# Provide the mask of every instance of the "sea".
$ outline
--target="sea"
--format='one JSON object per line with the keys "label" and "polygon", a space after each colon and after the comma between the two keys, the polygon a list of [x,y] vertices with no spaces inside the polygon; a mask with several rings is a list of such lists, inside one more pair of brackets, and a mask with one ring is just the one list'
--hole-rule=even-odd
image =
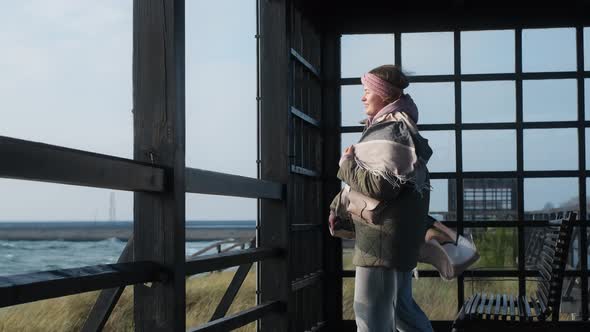
{"label": "sea", "polygon": [[[0,276],[28,273],[32,272],[71,268],[93,265],[116,263],[127,242],[113,237],[97,241],[68,241],[60,240],[14,241],[0,240]],[[79,222],[66,221],[62,222],[0,222],[0,230],[16,226],[21,227],[25,225],[33,230],[69,227],[78,227],[103,225],[107,227],[130,227],[132,222]],[[215,229],[254,229],[257,222],[245,220],[243,221],[187,221],[186,228]],[[190,241],[185,243],[185,252],[188,256],[222,239],[207,241]],[[203,254],[215,253],[217,249],[214,248]],[[223,248],[232,244],[224,244]]]}

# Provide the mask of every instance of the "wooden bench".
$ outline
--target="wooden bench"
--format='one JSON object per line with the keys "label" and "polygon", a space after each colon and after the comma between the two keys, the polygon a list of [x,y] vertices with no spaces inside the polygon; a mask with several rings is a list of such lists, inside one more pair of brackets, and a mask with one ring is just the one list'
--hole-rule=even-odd
{"label": "wooden bench", "polygon": [[[536,228],[531,230],[527,237],[525,237],[525,241],[527,244],[525,251],[525,269],[534,269],[538,266],[540,254],[543,248],[543,244],[545,239],[545,228]],[[525,231],[525,236],[527,235]]]}
{"label": "wooden bench", "polygon": [[564,272],[572,235],[573,223],[576,218],[575,212],[570,212],[562,218],[552,221],[552,225],[547,228],[540,253],[537,266],[539,273],[537,287],[535,295],[531,297],[508,294],[475,294],[465,302],[453,324],[453,331],[469,331],[474,330],[481,331],[488,330],[495,331],[513,327],[520,330],[530,328],[537,330],[546,324],[558,321],[562,290]]}

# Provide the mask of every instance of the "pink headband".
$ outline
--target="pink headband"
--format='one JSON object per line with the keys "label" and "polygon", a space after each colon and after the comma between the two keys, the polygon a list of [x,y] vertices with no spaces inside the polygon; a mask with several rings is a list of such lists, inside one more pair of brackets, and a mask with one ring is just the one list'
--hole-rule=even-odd
{"label": "pink headband", "polygon": [[361,79],[362,84],[368,89],[374,92],[383,98],[391,97],[400,94],[400,89],[394,86],[390,83],[382,79],[374,74],[366,73]]}

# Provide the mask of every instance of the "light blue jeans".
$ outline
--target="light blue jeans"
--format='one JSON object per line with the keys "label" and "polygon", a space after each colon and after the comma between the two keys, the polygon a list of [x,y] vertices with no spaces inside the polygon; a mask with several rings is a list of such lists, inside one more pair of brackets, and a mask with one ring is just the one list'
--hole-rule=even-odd
{"label": "light blue jeans", "polygon": [[358,332],[394,332],[398,330],[403,332],[418,331],[433,331],[430,321],[414,300],[412,296],[412,272],[400,272],[393,269],[378,267],[356,267],[354,302],[354,308]]}

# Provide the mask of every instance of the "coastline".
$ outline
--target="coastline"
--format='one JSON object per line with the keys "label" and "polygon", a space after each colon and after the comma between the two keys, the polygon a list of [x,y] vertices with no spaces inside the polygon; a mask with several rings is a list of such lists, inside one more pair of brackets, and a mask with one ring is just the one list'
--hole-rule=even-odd
{"label": "coastline", "polygon": [[[132,223],[128,222],[102,223],[87,223],[83,222],[79,223],[32,223],[0,222],[0,241],[50,241],[54,240],[73,241],[98,241],[113,238],[123,241],[127,241],[133,232]],[[185,235],[186,241],[208,241],[223,240],[231,238],[238,239],[250,239],[256,237],[256,228],[245,225],[240,225],[236,227],[234,223],[230,225],[218,224],[211,228],[211,224],[203,225],[193,222],[189,222],[185,230]],[[354,248],[354,240],[342,240],[342,244],[343,248]]]}
{"label": "coastline", "polygon": [[[45,227],[32,227],[26,224],[16,225],[14,223],[7,227],[0,227],[0,240],[9,241],[43,241],[54,240],[77,241],[98,241],[111,238],[115,238],[123,241],[127,241],[133,232],[132,224],[124,225],[87,224],[85,225],[65,225]],[[192,227],[190,226],[186,228],[186,241],[203,241],[218,240],[230,238],[253,238],[256,234],[255,228],[249,227],[234,227],[230,226],[224,227]]]}

